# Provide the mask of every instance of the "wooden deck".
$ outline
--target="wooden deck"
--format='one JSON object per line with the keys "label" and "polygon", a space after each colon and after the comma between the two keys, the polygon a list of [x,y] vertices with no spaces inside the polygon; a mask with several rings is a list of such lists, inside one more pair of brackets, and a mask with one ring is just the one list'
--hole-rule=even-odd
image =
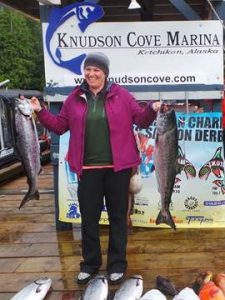
{"label": "wooden deck", "polygon": [[[52,300],[67,300],[78,299],[84,287],[76,284],[75,277],[79,270],[79,264],[81,257],[81,238],[79,225],[73,226],[73,231],[63,231],[57,232],[55,228],[53,178],[52,165],[48,164],[43,167],[43,171],[40,176],[40,187],[41,199],[37,201],[30,201],[22,210],[17,209],[27,187],[26,178],[23,176],[0,186],[0,300],[7,300],[26,285],[42,276],[47,276],[53,279],[52,290],[45,299]],[[225,272],[225,229],[178,229],[176,232],[170,229],[164,229],[134,228],[133,233],[129,235],[128,252],[128,265],[127,277],[136,274],[141,274],[144,279],[144,291],[155,287],[155,280],[157,275],[169,277],[177,288],[183,288],[189,285],[200,272],[209,270],[215,273]],[[105,257],[107,241],[107,226],[101,226],[101,240],[105,264]],[[111,296],[118,286],[110,287]],[[103,264],[102,272],[106,271]]]}

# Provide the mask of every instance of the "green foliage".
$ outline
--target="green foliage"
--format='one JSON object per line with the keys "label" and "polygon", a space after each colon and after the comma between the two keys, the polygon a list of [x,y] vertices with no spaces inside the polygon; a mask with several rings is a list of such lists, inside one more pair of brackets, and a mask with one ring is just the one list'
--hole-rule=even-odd
{"label": "green foliage", "polygon": [[1,59],[0,64],[0,82],[10,78],[10,82],[7,86],[10,88],[27,89],[37,89],[42,91],[44,86],[44,62],[42,45],[41,24],[25,17],[11,10],[0,8],[0,55]]}

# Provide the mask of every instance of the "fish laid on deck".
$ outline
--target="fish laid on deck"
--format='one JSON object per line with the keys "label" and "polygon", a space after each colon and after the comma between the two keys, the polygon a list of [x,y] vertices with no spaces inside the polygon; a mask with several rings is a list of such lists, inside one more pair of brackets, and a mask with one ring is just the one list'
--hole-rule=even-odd
{"label": "fish laid on deck", "polygon": [[29,186],[28,191],[24,197],[19,207],[20,208],[28,201],[34,199],[39,199],[39,194],[37,184],[37,179],[39,174],[41,170],[40,155],[40,147],[36,127],[34,120],[32,116],[33,111],[28,99],[15,99],[14,120],[14,128],[16,136],[15,138],[17,151],[21,160],[23,166],[27,177],[27,181]]}
{"label": "fish laid on deck", "polygon": [[166,296],[161,292],[157,289],[152,289],[150,290],[143,295],[140,299],[141,300],[167,300]]}
{"label": "fish laid on deck", "polygon": [[168,225],[175,230],[176,226],[171,215],[169,208],[171,201],[171,197],[175,181],[176,175],[179,171],[179,166],[177,162],[178,150],[178,137],[176,119],[175,111],[171,109],[167,111],[164,111],[164,105],[163,105],[158,113],[156,121],[156,135],[154,155],[154,162],[157,181],[158,185],[158,189],[161,196],[161,208],[156,220],[156,225],[163,223]]}
{"label": "fish laid on deck", "polygon": [[105,276],[101,275],[97,275],[97,276],[90,280],[80,299],[83,300],[107,300],[109,291],[107,278]]}
{"label": "fish laid on deck", "polygon": [[130,300],[135,300],[140,299],[141,296],[143,292],[143,279],[141,275],[134,275],[130,277],[130,278],[123,282],[119,289],[117,290],[113,299],[114,300],[125,300],[123,299]]}
{"label": "fish laid on deck", "polygon": [[179,294],[174,297],[173,300],[198,300],[200,299],[197,294],[196,294],[192,288],[187,287],[183,289],[179,292]]}
{"label": "fish laid on deck", "polygon": [[156,277],[156,288],[161,291],[164,295],[167,295],[174,296],[178,294],[178,290],[176,288],[174,284],[169,278],[165,277],[159,275],[159,276]]}
{"label": "fish laid on deck", "polygon": [[43,300],[51,287],[52,281],[51,279],[46,277],[47,278],[41,278],[33,282],[27,286],[25,287],[10,299],[11,300]]}

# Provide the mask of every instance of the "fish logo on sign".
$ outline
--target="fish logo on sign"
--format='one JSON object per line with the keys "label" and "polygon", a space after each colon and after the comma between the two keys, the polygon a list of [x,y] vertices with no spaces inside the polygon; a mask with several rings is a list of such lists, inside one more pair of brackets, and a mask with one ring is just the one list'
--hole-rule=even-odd
{"label": "fish logo on sign", "polygon": [[81,54],[68,60],[63,60],[62,56],[62,52],[60,47],[56,47],[52,46],[52,42],[57,31],[62,25],[72,18],[74,25],[79,27],[81,33],[84,33],[90,24],[91,24],[102,18],[104,14],[103,8],[99,5],[94,3],[83,1],[85,2],[77,2],[67,6],[63,8],[53,8],[49,16],[49,24],[46,32],[45,41],[47,51],[53,62],[60,67],[67,69],[76,74],[81,75],[81,65],[86,56],[85,52]]}

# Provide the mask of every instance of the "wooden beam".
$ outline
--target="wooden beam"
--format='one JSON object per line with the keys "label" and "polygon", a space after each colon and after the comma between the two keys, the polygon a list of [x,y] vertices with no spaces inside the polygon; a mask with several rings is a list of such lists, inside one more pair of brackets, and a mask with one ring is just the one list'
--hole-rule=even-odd
{"label": "wooden beam", "polygon": [[189,20],[201,20],[200,16],[196,13],[186,1],[182,0],[169,0],[180,12],[181,13]]}
{"label": "wooden beam", "polygon": [[61,5],[61,0],[37,0],[40,4],[49,5]]}

